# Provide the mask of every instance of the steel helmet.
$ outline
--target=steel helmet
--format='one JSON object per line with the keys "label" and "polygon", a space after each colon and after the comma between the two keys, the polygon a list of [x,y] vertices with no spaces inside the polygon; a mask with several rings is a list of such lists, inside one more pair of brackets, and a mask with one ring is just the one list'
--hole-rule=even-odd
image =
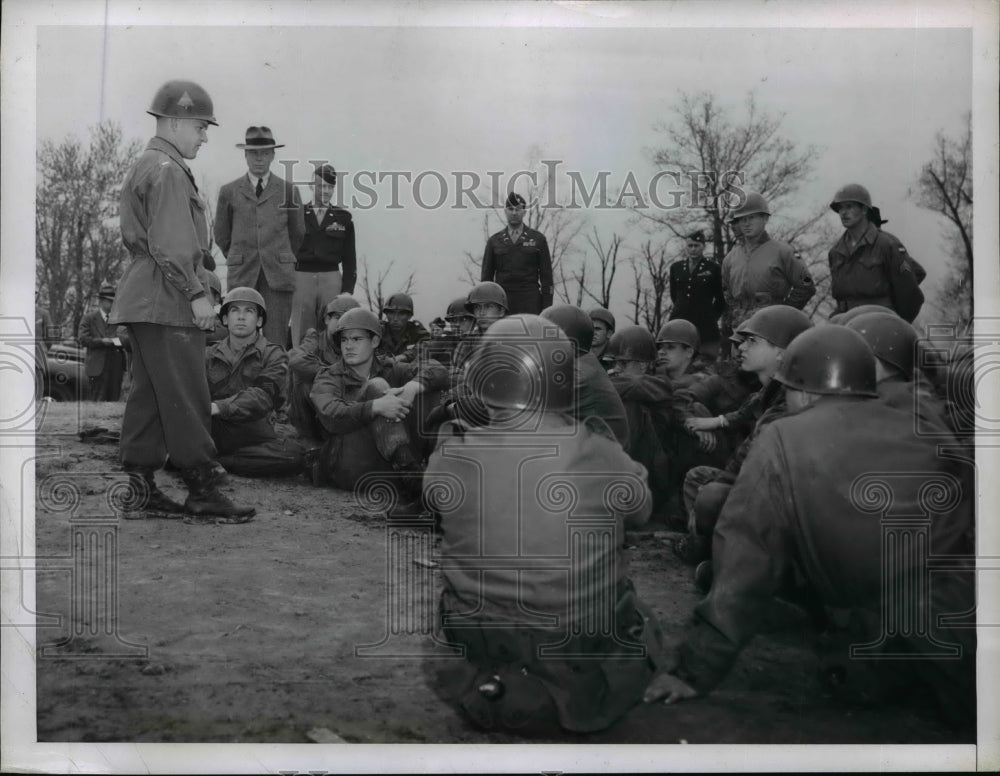
{"label": "steel helmet", "polygon": [[224,296],[220,309],[219,317],[226,315],[228,306],[236,302],[247,302],[255,304],[258,307],[260,319],[262,324],[266,323],[267,315],[267,310],[264,298],[259,292],[252,288],[243,286],[232,289]]}
{"label": "steel helmet", "polygon": [[774,379],[789,388],[824,395],[847,395],[877,397],[875,359],[870,347],[859,333],[842,325],[830,324],[824,326],[811,328],[796,337],[788,346]]}
{"label": "steel helmet", "polygon": [[474,305],[479,304],[493,303],[502,306],[505,312],[509,309],[506,293],[500,285],[491,281],[486,281],[475,286],[469,293],[466,303],[466,308],[470,313],[474,312]]}
{"label": "steel helmet", "polygon": [[413,315],[414,309],[412,297],[405,293],[399,292],[390,296],[384,304],[382,308],[384,312],[395,311],[409,312]]}
{"label": "steel helmet", "polygon": [[657,356],[656,345],[653,335],[644,327],[636,325],[631,325],[625,327],[613,335],[609,343],[605,356],[615,360],[630,360],[644,362],[654,362]]}
{"label": "steel helmet", "polygon": [[212,271],[207,271],[208,277],[209,287],[221,297],[222,297],[222,289],[221,282],[217,274]]}
{"label": "steel helmet", "polygon": [[790,342],[796,338],[799,334],[813,326],[811,319],[802,311],[787,305],[772,305],[757,310],[753,315],[737,328],[736,333],[744,338],[749,335],[754,335],[764,339],[776,347],[787,348]]}
{"label": "steel helmet", "polygon": [[601,321],[606,324],[606,325],[611,332],[614,332],[616,327],[614,315],[608,310],[602,307],[598,307],[590,310],[588,314],[592,320]]}
{"label": "steel helmet", "polygon": [[382,326],[377,315],[369,310],[358,307],[346,311],[340,318],[337,327],[334,332],[337,337],[345,330],[352,329],[359,329],[367,331],[374,335],[382,336]]}
{"label": "steel helmet", "polygon": [[465,385],[488,406],[526,411],[569,411],[573,405],[575,379],[574,372],[574,346],[559,326],[539,316],[526,314],[507,317],[494,323],[482,336],[466,368]]}
{"label": "steel helmet", "polygon": [[156,93],[147,113],[157,117],[167,117],[185,119],[203,120],[213,125],[219,126],[214,116],[213,103],[207,92],[200,86],[192,81],[180,80],[172,80],[162,85]]}
{"label": "steel helmet", "polygon": [[341,316],[349,310],[359,308],[360,304],[354,297],[347,294],[343,294],[336,297],[327,304],[324,311],[324,318],[332,314],[336,314]]}
{"label": "steel helmet", "polygon": [[844,186],[837,191],[829,207],[836,212],[839,211],[840,204],[847,202],[854,202],[862,205],[866,208],[870,209],[872,205],[870,194],[867,189],[859,184],[852,183]]}
{"label": "steel helmet", "polygon": [[575,345],[578,353],[584,353],[589,351],[593,343],[594,331],[592,319],[579,307],[568,304],[551,305],[540,313],[541,317],[558,325]]}
{"label": "steel helmet", "polygon": [[862,314],[851,319],[846,326],[862,335],[877,358],[895,367],[908,379],[912,379],[916,361],[915,352],[917,347],[918,335],[915,329],[908,323],[893,313],[887,311]]}
{"label": "steel helmet", "polygon": [[448,305],[445,317],[445,321],[453,321],[465,318],[475,318],[466,307],[467,296],[463,296],[455,299]]}
{"label": "steel helmet", "polygon": [[830,317],[830,323],[845,325],[851,320],[859,315],[870,313],[884,313],[897,314],[891,308],[876,304],[866,304],[852,308],[842,313],[836,314]]}
{"label": "steel helmet", "polygon": [[744,202],[738,209],[730,213],[729,220],[731,222],[749,215],[761,213],[766,215],[770,215],[770,211],[767,202],[762,195],[756,192],[748,193]]}
{"label": "steel helmet", "polygon": [[694,351],[698,351],[700,347],[700,336],[696,327],[687,320],[678,318],[667,322],[661,328],[656,338],[656,343],[679,343],[691,347]]}

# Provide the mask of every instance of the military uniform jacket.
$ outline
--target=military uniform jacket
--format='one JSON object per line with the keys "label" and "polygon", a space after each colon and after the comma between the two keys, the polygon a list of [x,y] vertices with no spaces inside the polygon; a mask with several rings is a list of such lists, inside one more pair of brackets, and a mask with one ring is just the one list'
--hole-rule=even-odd
{"label": "military uniform jacket", "polygon": [[[369,381],[357,376],[353,369],[339,361],[320,372],[315,378],[310,395],[310,399],[324,428],[331,434],[348,434],[369,425],[376,417],[372,408],[373,400],[360,401],[359,397]],[[386,358],[375,355],[369,378],[381,377],[392,387],[401,387],[411,380],[415,380],[423,384],[426,391],[441,390],[448,388],[448,373],[445,367],[433,360],[411,363],[394,362]]]}
{"label": "military uniform jacket", "polygon": [[285,351],[258,333],[256,340],[250,343],[239,354],[232,351],[229,337],[206,350],[206,365],[211,399],[219,408],[219,419],[231,422],[242,422],[262,419],[285,403],[285,388],[288,376],[288,359]]}
{"label": "military uniform jacket", "polygon": [[154,137],[124,178],[120,202],[120,219],[123,241],[132,258],[121,279],[109,317],[109,323],[150,323],[173,326],[194,327],[191,302],[197,295],[211,295],[207,272],[203,268],[202,256],[208,249],[208,233],[205,206],[200,196],[192,174],[175,146],[161,137]]}
{"label": "military uniform jacket", "polygon": [[714,342],[720,339],[718,320],[725,308],[720,266],[712,259],[701,257],[692,270],[687,259],[674,262],[669,269],[670,294],[673,305],[669,319],[684,319],[695,325],[703,342]]}
{"label": "military uniform jacket", "polygon": [[492,235],[487,242],[482,264],[481,281],[494,281],[506,290],[519,291],[541,290],[543,309],[552,304],[553,282],[551,258],[546,238],[541,232],[524,226],[516,244],[512,241],[506,228]]}
{"label": "military uniform jacket", "polygon": [[741,238],[723,260],[721,271],[722,283],[728,316],[734,329],[752,315],[757,309],[774,304],[785,304],[801,310],[815,294],[815,286],[809,271],[800,257],[788,244],[771,239],[765,230],[753,245],[748,245]]}
{"label": "military uniform jacket", "polygon": [[292,374],[298,378],[307,382],[313,380],[321,370],[340,361],[341,355],[338,344],[333,338],[329,337],[326,331],[319,332],[315,329],[309,329],[298,347],[293,348],[288,352],[289,364]]}
{"label": "military uniform jacket", "polygon": [[837,303],[837,313],[865,304],[878,304],[891,308],[907,322],[912,322],[920,311],[924,298],[906,249],[897,238],[870,224],[852,252],[848,250],[845,232],[829,254],[832,293]]}
{"label": "military uniform jacket", "polygon": [[[482,620],[519,620],[526,610],[559,616],[560,628],[600,595],[613,602],[616,584],[627,575],[623,541],[625,525],[642,525],[652,511],[645,467],[629,458],[618,444],[561,413],[543,413],[531,433],[503,431],[489,427],[470,429],[451,437],[443,427],[442,441],[430,457],[424,476],[424,493],[434,493],[436,480],[447,484],[441,492],[455,492],[454,479],[462,483],[457,502],[442,509],[444,536],[440,552],[445,561],[443,576],[456,595]],[[586,553],[568,575],[571,547],[567,521],[570,509],[575,515],[606,516],[610,541],[594,543],[598,551]],[[618,511],[609,513],[605,492],[619,482],[628,497],[617,500]],[[509,561],[505,568],[483,571],[484,563],[503,557]],[[566,558],[566,564],[536,562],[535,558]],[[559,499],[560,493],[569,487],[574,498]],[[516,568],[519,558],[524,567]]]}
{"label": "military uniform jacket", "polygon": [[629,443],[629,426],[625,408],[619,395],[605,369],[594,355],[588,352],[577,356],[575,362],[576,401],[574,415],[579,421],[584,422],[591,418],[600,419],[610,430],[614,437],[625,448]]}
{"label": "military uniform jacket", "polygon": [[404,356],[406,361],[413,361],[417,355],[417,345],[430,338],[430,334],[424,326],[418,321],[410,319],[406,323],[398,337],[394,335],[387,322],[383,322],[379,348],[378,352],[382,355],[388,357]]}
{"label": "military uniform jacket", "polygon": [[311,202],[303,206],[303,216],[305,233],[297,253],[296,271],[316,273],[340,270],[342,277],[342,293],[353,293],[357,280],[355,230],[351,213],[343,208],[331,205],[325,209],[322,221],[318,221],[316,210]]}
{"label": "military uniform jacket", "polygon": [[88,377],[97,377],[103,373],[109,350],[113,357],[121,357],[121,352],[113,345],[107,345],[98,341],[104,338],[113,338],[117,336],[116,327],[112,324],[104,321],[100,310],[93,310],[82,319],[79,330],[79,336],[80,344],[86,348],[85,369]]}
{"label": "military uniform jacket", "polygon": [[298,193],[295,187],[272,173],[259,199],[247,174],[222,186],[219,193],[214,230],[215,240],[225,256],[228,270],[227,289],[244,286],[255,288],[260,272],[264,273],[269,288],[275,291],[295,291],[295,251],[299,249],[304,233],[303,214]]}
{"label": "military uniform jacket", "polygon": [[[960,478],[961,465],[937,456],[936,441],[914,435],[912,413],[894,410],[878,400],[849,397],[823,397],[811,407],[768,424],[754,443],[721,513],[713,538],[713,582],[709,594],[697,607],[685,634],[678,674],[699,691],[706,692],[723,679],[742,648],[760,627],[764,611],[794,563],[826,606],[874,612],[876,622],[883,597],[882,514],[877,502],[883,497],[879,480],[891,488],[892,515],[929,515],[930,550],[934,555],[966,553],[965,535],[972,518],[971,490],[945,511],[921,490],[937,471]],[[943,610],[959,612],[972,605],[971,587],[967,599]],[[862,479],[875,474],[872,491],[857,491]],[[859,505],[870,502],[873,509],[864,512]],[[922,634],[915,627],[908,632],[919,639]],[[913,569],[901,568],[900,574],[915,573]]]}

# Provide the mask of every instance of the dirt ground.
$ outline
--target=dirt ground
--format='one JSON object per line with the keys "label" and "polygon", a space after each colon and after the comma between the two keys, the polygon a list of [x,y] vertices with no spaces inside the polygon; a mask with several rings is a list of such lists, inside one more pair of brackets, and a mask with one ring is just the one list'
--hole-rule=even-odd
{"label": "dirt ground", "polygon": [[[351,493],[314,487],[302,478],[254,481],[233,476],[226,490],[234,497],[257,506],[256,520],[243,525],[192,525],[170,520],[121,520],[107,505],[108,490],[123,482],[114,445],[80,442],[79,428],[100,425],[117,431],[123,404],[49,404],[37,436],[37,613],[37,725],[39,742],[309,742],[321,728],[348,742],[453,743],[524,743],[520,738],[476,730],[434,694],[427,682],[432,659],[408,656],[428,647],[419,619],[388,625],[389,597],[386,523],[379,514],[363,514]],[[776,601],[767,632],[756,637],[724,684],[709,697],[670,707],[639,704],[620,724],[599,734],[559,738],[562,743],[961,743],[924,705],[866,707],[828,698],[817,679],[812,633],[801,611]],[[631,576],[641,596],[652,604],[668,636],[677,636],[698,598],[690,571],[670,552],[664,531],[629,534]],[[415,607],[432,612],[437,573],[420,565],[426,552],[401,565],[431,581]],[[177,476],[160,471],[157,478],[166,492],[182,499],[184,491]],[[356,647],[378,643],[391,635],[371,656],[358,656]],[[112,591],[100,601],[107,609],[88,604],[96,591]]]}

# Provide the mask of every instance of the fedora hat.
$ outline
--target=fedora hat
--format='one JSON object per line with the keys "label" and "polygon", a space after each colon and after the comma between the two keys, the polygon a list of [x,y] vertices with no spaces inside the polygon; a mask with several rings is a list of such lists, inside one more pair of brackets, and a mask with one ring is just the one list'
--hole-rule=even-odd
{"label": "fedora hat", "polygon": [[247,128],[245,143],[235,145],[241,149],[272,149],[284,147],[284,145],[275,143],[271,129],[265,126],[252,126]]}
{"label": "fedora hat", "polygon": [[115,287],[111,284],[105,283],[100,288],[98,295],[98,298],[115,299],[116,293]]}

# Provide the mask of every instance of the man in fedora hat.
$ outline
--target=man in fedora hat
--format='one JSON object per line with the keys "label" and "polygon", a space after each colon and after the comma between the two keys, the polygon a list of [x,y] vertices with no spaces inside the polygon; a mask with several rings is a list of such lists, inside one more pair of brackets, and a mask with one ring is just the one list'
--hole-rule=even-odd
{"label": "man in fedora hat", "polygon": [[247,129],[245,142],[236,146],[245,151],[248,173],[222,187],[219,194],[214,230],[215,239],[227,259],[227,288],[248,287],[256,289],[265,299],[269,313],[263,334],[269,341],[281,345],[286,343],[295,286],[295,254],[303,239],[304,225],[300,200],[294,186],[270,172],[276,149],[284,146],[276,143],[271,130],[265,126],[252,126]]}
{"label": "man in fedora hat", "polygon": [[90,397],[92,401],[118,401],[120,397],[125,365],[125,358],[121,340],[116,336],[116,325],[109,323],[109,316],[116,293],[114,285],[104,284],[100,289],[98,296],[99,307],[84,316],[79,327],[79,339],[82,346],[86,348],[85,369],[90,385]]}

